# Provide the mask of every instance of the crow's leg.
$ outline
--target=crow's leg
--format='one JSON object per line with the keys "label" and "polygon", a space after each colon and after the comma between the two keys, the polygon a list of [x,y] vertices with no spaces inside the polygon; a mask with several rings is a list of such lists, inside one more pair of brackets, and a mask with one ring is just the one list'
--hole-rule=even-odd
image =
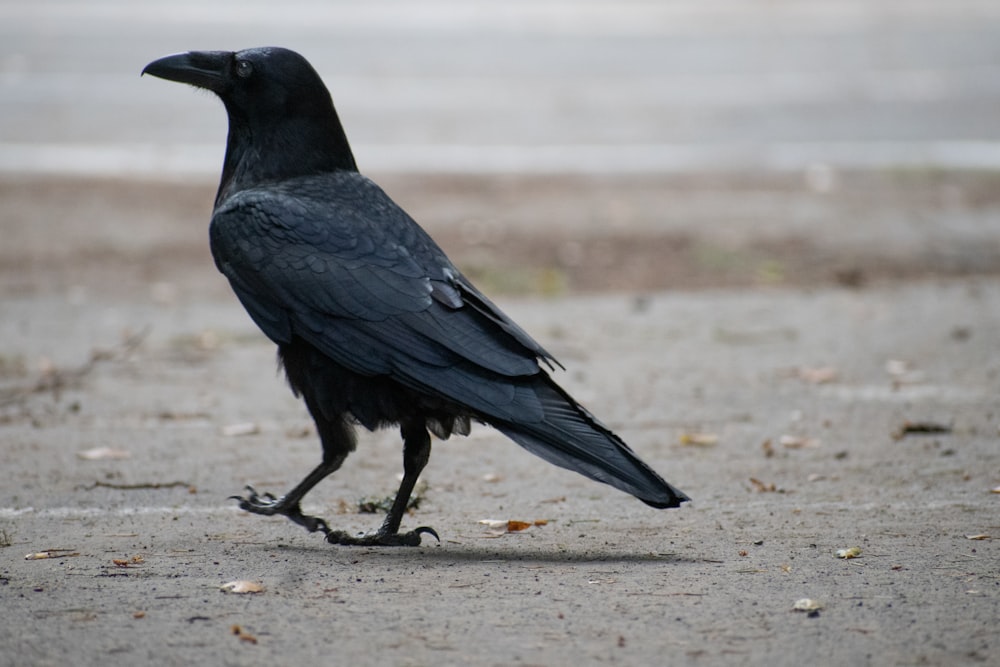
{"label": "crow's leg", "polygon": [[421,542],[421,534],[429,534],[439,540],[437,533],[431,528],[423,526],[406,533],[398,533],[402,518],[419,475],[428,462],[431,449],[431,442],[429,434],[423,421],[412,420],[403,423],[401,429],[404,442],[403,458],[404,462],[404,475],[392,506],[380,528],[373,534],[353,536],[341,531],[331,531],[327,533],[327,540],[332,543],[346,545],[379,546],[418,546]]}
{"label": "crow's leg", "polygon": [[278,499],[270,493],[259,494],[250,486],[246,487],[247,497],[233,496],[231,498],[239,501],[239,508],[249,512],[268,516],[281,515],[304,527],[311,532],[321,531],[327,535],[331,533],[325,519],[303,514],[300,507],[300,501],[313,487],[326,477],[340,468],[349,453],[354,449],[355,441],[352,427],[343,419],[331,420],[325,418],[319,410],[315,410],[312,402],[307,395],[306,402],[314,418],[323,446],[323,461],[289,492]]}
{"label": "crow's leg", "polygon": [[330,531],[326,522],[321,518],[303,514],[300,507],[300,501],[316,484],[340,467],[344,457],[338,461],[330,463],[324,461],[312,471],[296,486],[284,496],[277,498],[269,493],[260,494],[251,486],[246,486],[247,497],[235,496],[229,497],[239,501],[239,508],[252,513],[270,516],[281,515],[304,527],[311,532],[321,531],[328,535]]}

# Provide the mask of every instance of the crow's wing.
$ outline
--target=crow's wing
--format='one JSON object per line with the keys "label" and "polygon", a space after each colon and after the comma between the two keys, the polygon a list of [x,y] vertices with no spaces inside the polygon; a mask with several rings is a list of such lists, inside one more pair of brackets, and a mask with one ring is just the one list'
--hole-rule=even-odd
{"label": "crow's wing", "polygon": [[363,375],[388,375],[407,386],[441,396],[490,416],[518,421],[540,418],[542,409],[532,391],[515,383],[490,381],[538,374],[540,360],[555,362],[544,349],[463,278],[432,239],[374,183],[356,173],[338,173],[292,180],[281,184],[242,191],[220,204],[213,216],[210,233],[213,257],[253,319],[270,339],[280,344],[299,336],[345,367]]}

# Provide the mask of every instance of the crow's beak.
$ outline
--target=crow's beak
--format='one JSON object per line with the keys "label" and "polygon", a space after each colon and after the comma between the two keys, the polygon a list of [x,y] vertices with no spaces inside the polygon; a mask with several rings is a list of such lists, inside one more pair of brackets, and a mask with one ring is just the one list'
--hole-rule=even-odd
{"label": "crow's beak", "polygon": [[226,74],[232,61],[233,52],[223,51],[193,51],[166,56],[151,62],[143,69],[142,74],[147,74],[164,79],[188,84],[220,94],[225,86]]}

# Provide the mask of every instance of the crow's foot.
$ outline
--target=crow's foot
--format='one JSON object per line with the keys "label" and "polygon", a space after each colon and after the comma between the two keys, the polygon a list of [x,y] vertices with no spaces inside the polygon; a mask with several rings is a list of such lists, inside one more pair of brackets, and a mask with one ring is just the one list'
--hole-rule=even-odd
{"label": "crow's foot", "polygon": [[248,485],[246,489],[248,497],[235,496],[229,498],[239,501],[239,508],[252,513],[268,516],[281,515],[304,527],[310,532],[320,531],[329,536],[331,532],[326,522],[321,518],[305,515],[301,511],[298,502],[289,502],[285,497],[277,498],[271,493],[258,494],[254,488]]}
{"label": "crow's foot", "polygon": [[328,531],[326,537],[327,541],[333,544],[356,546],[419,546],[421,542],[421,534],[429,534],[440,542],[438,534],[430,527],[423,526],[406,533],[392,532],[394,533],[380,531],[365,535],[350,535],[343,531]]}

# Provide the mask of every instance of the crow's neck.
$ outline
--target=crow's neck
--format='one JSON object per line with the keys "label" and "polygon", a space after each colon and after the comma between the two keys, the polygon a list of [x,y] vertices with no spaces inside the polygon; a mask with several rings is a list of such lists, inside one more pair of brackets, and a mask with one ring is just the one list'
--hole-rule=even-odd
{"label": "crow's neck", "polygon": [[297,177],[337,171],[357,171],[357,167],[345,133],[336,116],[321,123],[314,118],[290,119],[263,129],[256,128],[242,118],[231,115],[226,153],[220,184],[215,203],[216,207],[230,195],[258,185]]}

